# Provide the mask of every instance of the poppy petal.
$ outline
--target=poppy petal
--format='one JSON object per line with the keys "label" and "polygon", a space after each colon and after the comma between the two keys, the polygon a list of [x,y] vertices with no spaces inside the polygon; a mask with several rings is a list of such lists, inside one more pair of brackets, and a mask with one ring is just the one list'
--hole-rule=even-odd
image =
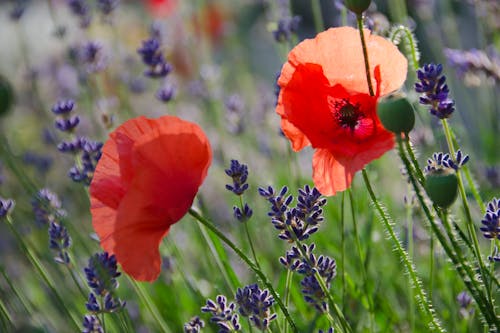
{"label": "poppy petal", "polygon": [[346,190],[350,186],[355,171],[352,171],[349,167],[349,159],[346,158],[336,159],[328,149],[316,149],[313,156],[313,182],[322,195],[329,196],[335,195],[338,192]]}
{"label": "poppy petal", "polygon": [[[158,248],[163,237],[168,233],[170,226],[180,220],[187,212],[201,184],[206,176],[212,158],[209,142],[200,128],[194,124],[169,115],[156,119],[150,119],[139,117],[126,122],[112,133],[104,148],[115,154],[108,154],[102,165],[99,163],[91,186],[93,226],[100,238],[102,247],[111,254],[115,254],[124,271],[137,280],[152,281],[158,277],[161,265],[161,260]],[[113,190],[117,185],[123,190],[118,197],[118,207],[115,200],[110,204],[103,195]],[[115,183],[105,181],[108,175],[113,175]]]}
{"label": "poppy petal", "polygon": [[[324,74],[329,81],[331,85],[340,84],[350,91],[368,94],[368,87],[366,81],[365,67],[362,49],[358,30],[350,27],[339,27],[329,29],[320,33],[313,39],[306,39],[296,46],[289,54],[288,61],[283,68],[279,84],[283,87],[292,76],[295,68],[301,64],[321,64]],[[396,46],[389,41],[379,36],[374,35],[367,29],[363,29],[367,46],[373,87],[378,87],[375,78],[375,68],[379,65],[380,75],[384,79],[380,84],[380,92],[381,96],[388,94],[400,88],[406,79],[407,67],[407,60],[398,50]]]}

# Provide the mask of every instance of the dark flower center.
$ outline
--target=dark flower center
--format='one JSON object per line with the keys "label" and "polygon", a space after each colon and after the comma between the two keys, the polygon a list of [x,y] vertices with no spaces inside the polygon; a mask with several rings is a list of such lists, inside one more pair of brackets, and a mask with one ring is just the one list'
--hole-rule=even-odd
{"label": "dark flower center", "polygon": [[342,128],[349,129],[353,131],[358,127],[361,119],[364,118],[364,114],[359,110],[359,105],[354,105],[345,99],[340,101],[335,102],[334,107],[335,107],[334,114],[335,119]]}

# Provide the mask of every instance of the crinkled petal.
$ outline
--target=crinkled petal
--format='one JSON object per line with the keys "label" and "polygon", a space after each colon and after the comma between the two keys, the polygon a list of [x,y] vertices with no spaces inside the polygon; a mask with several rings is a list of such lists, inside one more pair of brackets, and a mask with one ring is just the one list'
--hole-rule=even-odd
{"label": "crinkled petal", "polygon": [[[328,81],[323,74],[321,66],[314,64],[304,64],[297,67],[292,77],[286,86],[282,87],[276,112],[285,120],[293,125],[293,127],[286,123],[284,128],[282,120],[282,128],[287,137],[291,139],[294,150],[300,150],[308,140],[314,148],[324,144],[325,138],[336,128],[329,108],[328,95],[331,89]],[[307,141],[300,136],[299,132],[306,136]]]}
{"label": "crinkled petal", "polygon": [[346,190],[351,184],[355,171],[350,169],[350,159],[344,158],[336,159],[328,149],[316,149],[313,156],[313,181],[316,187],[323,195],[328,196],[334,195],[338,192]]}
{"label": "crinkled petal", "polygon": [[[103,166],[102,178],[109,174],[118,175],[122,172],[127,175],[126,180],[117,176],[124,191],[121,195],[118,206],[108,206],[106,200],[93,195],[103,192],[102,186],[103,182],[91,183],[93,225],[101,240],[102,247],[111,254],[115,254],[124,271],[139,281],[151,281],[156,279],[160,271],[161,261],[158,247],[162,239],[168,232],[170,226],[178,221],[186,214],[207,173],[211,160],[211,149],[206,137],[200,128],[196,125],[171,116],[165,116],[158,119],[149,119],[141,117],[128,121],[116,130],[106,144],[115,148],[112,161]],[[120,163],[123,156],[125,163]]]}
{"label": "crinkled petal", "polygon": [[[336,84],[340,84],[350,91],[369,94],[366,79],[365,67],[359,31],[350,27],[339,27],[329,29],[320,33],[313,39],[307,39],[298,44],[289,54],[288,61],[283,67],[278,83],[282,87],[286,86],[296,68],[302,64],[318,64],[322,66],[324,74],[332,86]],[[400,88],[406,79],[407,69],[407,60],[394,44],[380,36],[372,35],[369,30],[364,29],[364,33],[368,51],[372,84],[375,90],[377,84],[375,77],[375,68],[379,65],[381,81],[380,92],[381,96],[388,94]]]}

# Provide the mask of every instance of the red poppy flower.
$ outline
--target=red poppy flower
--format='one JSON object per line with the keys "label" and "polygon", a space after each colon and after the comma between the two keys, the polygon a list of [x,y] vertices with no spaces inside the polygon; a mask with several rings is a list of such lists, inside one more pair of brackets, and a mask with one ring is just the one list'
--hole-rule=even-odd
{"label": "red poppy flower", "polygon": [[147,2],[148,8],[151,14],[152,15],[156,17],[165,17],[169,15],[173,12],[173,11],[177,5],[178,0],[147,0]]}
{"label": "red poppy flower", "polygon": [[108,141],[104,144],[102,156],[96,168],[90,188],[92,224],[101,241],[102,248],[111,254],[115,254],[124,271],[135,279],[143,281],[154,281],[160,273],[161,260],[158,248],[161,241],[168,232],[171,225],[180,220],[187,212],[205,177],[212,158],[209,142],[199,126],[172,116],[165,116],[157,119],[151,119],[140,117],[127,121],[110,134]]}
{"label": "red poppy flower", "polygon": [[381,37],[372,35],[369,30],[364,30],[367,46],[373,87],[376,87],[376,96],[369,96],[359,30],[348,27],[330,29],[300,43],[291,51],[279,77],[278,83],[281,88],[276,111],[281,117],[281,126],[284,133],[291,143],[294,150],[298,151],[310,144],[315,150],[313,161],[313,179],[316,187],[323,195],[332,195],[349,187],[354,174],[371,161],[379,157],[394,146],[394,136],[382,127],[376,113],[377,101],[379,97],[390,93],[399,88],[406,79],[407,67],[406,59],[393,44]]}

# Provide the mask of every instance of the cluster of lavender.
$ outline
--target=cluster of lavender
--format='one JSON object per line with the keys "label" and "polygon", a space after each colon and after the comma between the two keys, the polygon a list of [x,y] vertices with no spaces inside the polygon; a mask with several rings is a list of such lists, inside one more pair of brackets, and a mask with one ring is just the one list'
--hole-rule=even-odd
{"label": "cluster of lavender", "polygon": [[[80,28],[88,28],[92,20],[92,12],[91,1],[87,0],[66,0],[68,6],[72,14],[77,17],[80,21]],[[105,17],[109,16],[116,8],[120,2],[120,0],[97,0],[97,8],[101,14]]]}
{"label": "cluster of lavender", "polygon": [[106,67],[108,63],[108,58],[103,49],[102,43],[95,41],[87,41],[82,44],[76,47],[73,51],[76,58],[83,71],[82,76],[103,71]]}
{"label": "cluster of lavender", "polygon": [[456,171],[465,164],[469,161],[469,156],[462,153],[461,150],[457,150],[454,160],[453,160],[448,153],[438,152],[434,153],[431,158],[427,159],[427,165],[423,171],[427,173],[435,172],[441,170],[451,169]]}
{"label": "cluster of lavender", "polygon": [[208,299],[205,306],[201,308],[201,311],[207,313],[211,313],[212,317],[211,317],[210,321],[216,324],[219,329],[218,333],[225,333],[236,332],[241,331],[241,326],[239,322],[239,317],[236,311],[236,304],[233,302],[228,302],[226,297],[222,295],[218,295],[215,301]]}
{"label": "cluster of lavender", "polygon": [[[77,160],[75,164],[70,168],[69,175],[72,180],[76,182],[80,182],[88,186],[92,179],[97,163],[101,156],[102,143],[93,141],[85,137],[76,137],[70,141],[63,141],[58,146],[58,150],[64,153],[69,153],[74,154]],[[79,116],[69,116],[75,106],[74,101],[70,100],[56,102],[51,111],[59,117],[56,120],[56,127],[61,131],[73,134],[75,129],[79,122]]]}
{"label": "cluster of lavender", "polygon": [[316,276],[316,271],[321,277],[329,290],[331,282],[336,275],[336,261],[332,258],[321,255],[318,258],[313,252],[316,244],[313,243],[308,246],[304,244],[300,247],[294,246],[287,252],[285,257],[280,257],[280,263],[288,269],[304,276],[301,282],[302,292],[306,301],[314,306],[320,313],[326,313],[329,309],[327,297]]}
{"label": "cluster of lavender", "polygon": [[92,290],[89,295],[86,307],[90,314],[85,316],[83,323],[84,328],[83,332],[100,332],[102,329],[102,324],[97,316],[98,314],[115,312],[122,309],[125,305],[119,298],[114,296],[115,291],[119,285],[116,279],[122,274],[117,271],[117,262],[114,255],[110,255],[106,252],[94,254],[90,259],[87,266],[84,270],[88,285]]}
{"label": "cluster of lavender", "polygon": [[243,222],[247,221],[251,217],[253,213],[252,209],[248,205],[247,203],[243,204],[241,197],[245,191],[249,188],[249,184],[247,183],[248,173],[248,169],[247,165],[243,164],[236,160],[231,160],[231,164],[229,168],[224,171],[228,176],[232,178],[233,184],[226,184],[226,189],[232,192],[236,195],[240,197],[241,207],[233,206],[233,212],[234,216],[238,221]]}
{"label": "cluster of lavender", "polygon": [[423,94],[419,100],[420,104],[426,105],[430,105],[430,113],[440,119],[444,119],[449,118],[454,111],[454,101],[448,97],[449,93],[449,89],[446,83],[446,77],[442,73],[443,68],[442,64],[434,64],[427,64],[417,71],[419,82],[415,83],[415,88],[416,92]]}
{"label": "cluster of lavender", "polygon": [[290,42],[292,35],[297,33],[299,25],[301,21],[301,16],[290,16],[290,6],[288,1],[278,1],[279,17],[280,17],[277,23],[277,27],[272,32],[274,39],[279,43]]}
{"label": "cluster of lavender", "polygon": [[72,243],[71,237],[70,237],[66,228],[62,225],[61,220],[66,214],[57,195],[48,189],[44,188],[44,189],[39,190],[31,202],[36,222],[39,226],[48,225],[49,241],[49,248],[56,252],[55,261],[62,264],[69,265],[70,261],[68,250]]}
{"label": "cluster of lavender", "polygon": [[500,54],[496,51],[494,47],[489,47],[486,51],[474,49],[469,50],[445,49],[444,53],[448,60],[449,65],[455,68],[459,77],[465,79],[465,83],[471,85],[481,85],[483,77],[489,80],[494,84],[498,84],[500,81]]}
{"label": "cluster of lavender", "polygon": [[322,313],[328,311],[328,302],[326,294],[317,278],[318,273],[328,289],[336,273],[336,261],[332,258],[321,255],[317,257],[313,252],[315,244],[306,245],[301,243],[318,230],[320,223],[324,220],[322,206],[326,204],[326,199],[322,197],[319,191],[306,185],[303,189],[299,189],[296,208],[289,208],[294,196],[287,195],[288,189],[284,186],[278,194],[270,185],[267,189],[259,188],[260,195],[267,199],[271,205],[271,209],[268,214],[274,227],[279,231],[279,238],[291,243],[295,243],[285,256],[280,258],[280,263],[288,269],[304,276],[301,282],[304,299]]}
{"label": "cluster of lavender", "polygon": [[[222,295],[218,295],[215,301],[208,299],[205,306],[200,309],[203,312],[211,314],[211,322],[216,324],[219,329],[218,333],[240,332],[242,328],[239,322],[239,314],[243,317],[247,317],[252,326],[262,331],[268,330],[272,321],[276,319],[277,315],[271,312],[271,308],[275,302],[268,289],[262,290],[255,284],[251,284],[242,288],[238,288],[236,294],[234,302],[228,302],[227,298]],[[198,333],[205,325],[203,321],[198,317],[194,317],[189,322],[184,325],[184,333]]]}
{"label": "cluster of lavender", "polygon": [[324,219],[322,214],[323,212],[321,207],[326,204],[326,199],[321,197],[321,193],[315,188],[310,188],[307,184],[303,189],[299,189],[298,203],[294,209],[288,207],[294,199],[292,195],[287,196],[288,189],[285,185],[278,194],[270,185],[267,189],[259,188],[259,194],[268,200],[271,205],[271,210],[267,215],[271,217],[271,221],[275,228],[280,232],[278,237],[289,242],[302,241],[308,238],[319,229],[319,225]]}
{"label": "cluster of lavender", "polygon": [[144,73],[145,76],[154,79],[162,79],[163,82],[156,94],[157,99],[165,103],[170,101],[174,97],[175,91],[173,84],[168,83],[166,79],[168,75],[172,70],[172,65],[166,61],[165,57],[161,48],[161,38],[162,36],[160,26],[156,25],[151,26],[150,38],[142,42],[142,46],[137,51],[141,56],[143,63],[149,67]]}
{"label": "cluster of lavender", "polygon": [[238,305],[238,310],[241,316],[248,317],[253,326],[262,331],[266,331],[269,327],[271,322],[277,318],[276,313],[271,313],[270,308],[274,303],[274,299],[268,290],[261,290],[256,283],[242,288],[238,288],[236,294],[236,302]]}

